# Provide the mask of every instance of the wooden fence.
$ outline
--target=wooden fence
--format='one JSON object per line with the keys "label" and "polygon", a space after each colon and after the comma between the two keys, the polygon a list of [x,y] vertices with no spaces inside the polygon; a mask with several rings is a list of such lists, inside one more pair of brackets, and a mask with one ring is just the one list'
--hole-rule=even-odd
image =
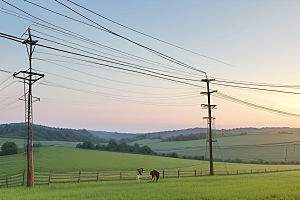
{"label": "wooden fence", "polygon": [[24,186],[25,180],[25,173],[21,173],[23,174],[20,174],[8,177],[2,178],[0,178],[0,188],[7,187],[7,188],[14,187]]}
{"label": "wooden fence", "polygon": [[[129,180],[135,180],[137,175],[137,170],[122,170],[118,171],[114,170],[104,170],[86,171],[80,170],[78,171],[52,171],[48,172],[44,171],[35,171],[34,177],[35,181],[35,185],[47,185],[59,183],[72,183],[104,181]],[[208,176],[210,171],[192,170],[180,170],[162,169],[164,170],[159,170],[160,174],[160,179],[169,178],[193,177]],[[11,187],[24,186],[26,181],[25,180],[25,172],[11,177],[0,178],[0,187]],[[285,171],[300,171],[299,167],[294,169],[284,170],[269,170],[265,169],[255,170],[243,170],[221,171],[215,171],[215,175],[229,175],[263,173]],[[145,171],[141,177],[141,181],[150,181],[151,177],[149,174],[149,171]]]}

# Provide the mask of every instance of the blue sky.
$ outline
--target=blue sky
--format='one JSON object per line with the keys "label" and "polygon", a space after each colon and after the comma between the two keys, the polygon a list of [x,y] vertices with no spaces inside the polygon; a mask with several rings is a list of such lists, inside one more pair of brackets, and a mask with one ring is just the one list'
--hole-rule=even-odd
{"label": "blue sky", "polygon": [[[226,64],[190,53],[146,37],[121,27],[76,7],[66,1],[60,1],[72,7],[99,24],[121,35],[174,58],[205,72],[212,78],[250,82],[292,85],[299,85],[300,67],[300,13],[300,1],[164,1],[90,1],[76,0],[75,2],[121,24],[168,42],[201,54],[231,64]],[[33,68],[45,75],[45,79],[34,85],[33,94],[41,98],[41,102],[34,103],[34,123],[57,127],[80,128],[124,132],[147,132],[198,127],[205,127],[206,123],[202,118],[208,111],[201,109],[200,103],[206,103],[206,97],[198,94],[206,88],[198,88],[130,73],[126,73],[104,67],[100,69],[91,64],[49,54],[69,55],[37,47],[34,55]],[[204,78],[203,74],[181,67],[159,57],[140,47],[100,30],[61,17],[23,1],[7,1],[14,5],[46,21],[79,34],[104,45],[163,64],[163,68],[128,59],[121,59],[124,61],[161,70],[187,74],[198,80]],[[275,114],[222,99],[213,96],[212,101],[218,107],[213,112],[218,128],[282,126],[299,127],[299,118]],[[300,115],[300,95],[252,90],[212,85],[213,89],[244,101]],[[108,53],[123,57],[99,47],[73,39],[35,25],[31,22],[0,12],[0,32],[20,37],[30,25],[33,35],[67,44],[54,38],[59,38],[78,44],[95,50],[94,54]],[[24,102],[17,102],[6,108],[3,108],[22,95],[23,84],[16,82],[2,91],[1,89],[16,79],[11,78],[0,87],[0,123],[24,122]],[[16,72],[28,68],[28,59],[23,45],[1,38],[0,43],[1,70]],[[54,1],[33,1],[32,2],[85,22],[89,22]],[[42,39],[38,39],[40,44],[77,52],[84,53]],[[20,13],[21,12],[0,1],[0,7]],[[81,92],[54,86],[53,83],[82,90]],[[0,71],[0,83],[11,75]],[[282,88],[286,91],[299,92],[299,89]],[[86,90],[91,91],[95,94],[88,94]],[[36,59],[47,59],[47,62]],[[204,87],[205,83],[198,83]]]}

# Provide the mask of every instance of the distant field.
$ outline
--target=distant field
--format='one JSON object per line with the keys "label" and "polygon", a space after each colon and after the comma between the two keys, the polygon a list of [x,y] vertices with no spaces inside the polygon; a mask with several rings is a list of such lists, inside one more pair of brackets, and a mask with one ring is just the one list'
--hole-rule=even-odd
{"label": "distant field", "polygon": [[179,200],[200,199],[211,200],[244,199],[254,200],[261,199],[284,199],[297,200],[300,196],[300,184],[298,184],[300,172],[276,172],[278,173],[252,174],[232,176],[211,176],[192,178],[182,178],[160,179],[158,183],[153,183],[146,181],[139,183],[132,181],[106,181],[86,183],[53,184],[49,186],[36,186],[32,188],[21,187],[17,188],[4,188],[0,189],[0,199],[20,199],[24,200],[57,199],[108,199],[113,200],[126,199],[145,199]]}
{"label": "distant field", "polygon": [[[257,160],[259,159],[277,161],[283,161],[286,159],[287,161],[296,160],[300,161],[300,134],[293,133],[295,134],[259,134],[237,135],[227,137],[223,137],[217,138],[217,143],[213,143],[213,153],[215,158],[223,159],[230,159],[239,158],[243,160]],[[145,139],[137,141],[130,143],[132,144],[136,142],[141,146],[146,145],[155,151],[162,153],[173,152],[173,151],[177,152],[181,156],[185,155],[194,156],[204,156],[208,157],[208,143],[206,149],[206,139],[200,140],[182,141],[162,142],[158,139]]]}
{"label": "distant field", "polygon": [[[161,172],[163,169],[176,171],[177,170],[191,170],[203,171],[203,174],[209,174],[209,163],[206,161],[171,158],[166,157],[143,155],[138,154],[122,153],[103,151],[78,149],[79,148],[59,147],[43,147],[39,149],[39,152],[34,152],[34,166],[35,170],[49,172],[50,170],[61,171],[92,170],[135,170],[142,167],[147,171],[152,169],[156,169]],[[214,165],[216,174],[227,174],[226,169],[231,173],[235,173],[238,169],[240,174],[245,172],[250,173],[251,168],[253,172],[260,171],[270,171],[294,169],[300,169],[300,165],[265,165],[243,164],[215,162]],[[23,172],[26,161],[23,154],[15,154],[17,155],[4,156],[0,156],[0,177],[4,177],[9,176]]]}
{"label": "distant field", "polygon": [[[39,143],[39,142],[44,146],[60,146],[71,147],[75,147],[76,145],[77,144],[81,142],[76,142],[60,141],[40,141],[36,140],[35,143]],[[8,142],[13,142],[17,144],[18,148],[23,148],[24,146],[24,139],[12,138],[0,137],[0,147],[1,147],[3,143]]]}

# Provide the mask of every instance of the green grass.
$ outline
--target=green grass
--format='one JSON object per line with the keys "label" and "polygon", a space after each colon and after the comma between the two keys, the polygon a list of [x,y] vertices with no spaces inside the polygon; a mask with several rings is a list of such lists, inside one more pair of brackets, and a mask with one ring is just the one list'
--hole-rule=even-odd
{"label": "green grass", "polygon": [[6,200],[9,199],[22,199],[26,200],[45,199],[70,199],[74,200],[79,199],[108,199],[112,200],[121,199],[140,199],[144,200],[149,199],[170,199],[174,200],[205,199],[207,200],[212,199],[218,200],[231,199],[288,199],[294,200],[299,199],[300,195],[300,189],[299,178],[300,172],[276,172],[278,173],[253,174],[230,176],[211,176],[188,178],[180,178],[160,179],[158,183],[149,182],[144,180],[140,184],[133,181],[107,181],[83,183],[53,184],[49,186],[36,186],[32,188],[21,187],[17,188],[4,188],[0,189],[0,199]]}
{"label": "green grass", "polygon": [[[160,171],[164,169],[167,171],[177,171],[175,170],[190,171],[195,170],[200,171],[202,170],[204,175],[209,173],[209,163],[205,161],[182,159],[135,154],[104,151],[90,150],[66,147],[41,147],[38,152],[34,152],[34,169],[37,171],[44,171],[48,172],[52,170],[57,171],[98,170],[135,170],[142,167],[146,170],[156,169]],[[295,169],[299,169],[300,165],[266,165],[244,164],[215,162],[214,166],[216,174],[222,174],[226,173],[226,167],[230,174],[238,173],[236,171],[237,169],[239,173],[250,173],[251,168],[253,172],[262,172],[266,169],[268,171]],[[26,161],[23,154],[15,154],[17,155],[4,156],[0,156],[0,177],[4,177],[9,176],[23,172]]]}
{"label": "green grass", "polygon": [[[252,160],[256,160],[260,159],[274,161],[284,161],[286,158],[288,162],[294,160],[300,161],[300,148],[296,145],[290,142],[300,142],[299,134],[249,134],[247,135],[236,135],[228,137],[223,137],[217,138],[218,144],[216,143],[213,144],[213,150],[214,158],[225,159],[230,159],[239,158],[246,161]],[[162,142],[158,139],[146,139],[137,141],[130,143],[132,144],[136,142],[141,146],[146,145],[150,147],[153,150],[160,153],[166,153],[175,151],[177,153],[181,156],[185,155],[194,156],[204,156],[206,152],[206,157],[209,157],[208,149],[206,150],[206,139],[200,140],[182,141]],[[254,145],[278,143],[284,143],[289,142],[285,145],[272,145],[261,147],[263,146],[249,146],[245,148],[235,147],[238,145]]]}

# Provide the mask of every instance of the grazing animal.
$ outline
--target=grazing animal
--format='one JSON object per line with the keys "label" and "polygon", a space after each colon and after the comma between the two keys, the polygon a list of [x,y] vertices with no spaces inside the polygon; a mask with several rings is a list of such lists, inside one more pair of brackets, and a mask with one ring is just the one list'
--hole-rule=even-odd
{"label": "grazing animal", "polygon": [[155,170],[151,170],[150,173],[151,176],[152,174],[152,177],[151,181],[157,180],[155,181],[157,182],[159,178],[159,172]]}
{"label": "grazing animal", "polygon": [[140,182],[140,176],[142,175],[143,169],[144,168],[140,168],[139,170],[138,168],[138,174],[136,180],[138,182]]}

